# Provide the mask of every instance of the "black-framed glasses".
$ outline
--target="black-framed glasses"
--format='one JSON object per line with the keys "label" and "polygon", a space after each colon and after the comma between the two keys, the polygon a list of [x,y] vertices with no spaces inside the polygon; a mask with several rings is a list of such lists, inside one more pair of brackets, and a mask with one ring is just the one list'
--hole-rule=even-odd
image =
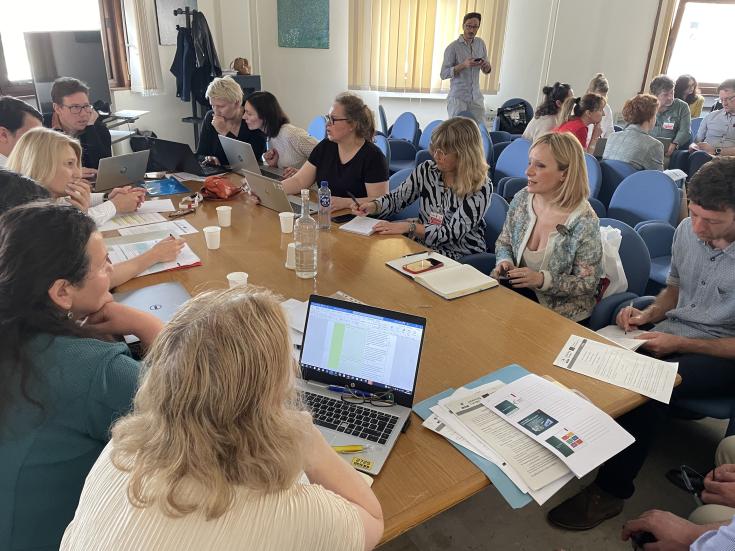
{"label": "black-framed glasses", "polygon": [[372,393],[355,389],[347,388],[340,396],[342,401],[356,404],[369,403],[374,406],[381,407],[389,407],[395,405],[395,398],[393,392],[389,391],[377,393]]}
{"label": "black-framed glasses", "polygon": [[66,108],[73,114],[79,114],[83,111],[87,112],[91,112],[93,110],[93,106],[90,104],[78,105],[61,105]]}
{"label": "black-framed glasses", "polygon": [[479,29],[480,25],[469,24],[465,23],[464,26],[466,28],[471,30],[474,29]]}
{"label": "black-framed glasses", "polygon": [[327,125],[333,125],[337,122],[342,121],[347,121],[350,119],[345,117],[339,118],[335,117],[330,114],[326,114],[328,115],[324,115],[324,119]]}
{"label": "black-framed glasses", "polygon": [[704,478],[702,475],[692,468],[686,465],[680,465],[681,479],[685,487],[692,495],[695,501],[699,505],[703,505],[700,496],[704,488],[703,482]]}

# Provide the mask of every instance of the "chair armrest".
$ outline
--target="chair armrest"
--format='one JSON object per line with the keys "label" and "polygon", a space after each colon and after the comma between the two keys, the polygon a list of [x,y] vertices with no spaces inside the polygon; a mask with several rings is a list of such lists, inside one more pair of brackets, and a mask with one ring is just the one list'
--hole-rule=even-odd
{"label": "chair armrest", "polygon": [[490,275],[490,273],[494,268],[496,264],[496,255],[493,253],[477,253],[465,256],[459,259],[459,263],[468,264],[474,267],[486,275]]}
{"label": "chair armrest", "polygon": [[619,293],[603,298],[595,307],[590,317],[589,326],[591,329],[596,330],[614,323],[614,315],[620,306],[629,304],[631,300],[637,299],[638,295],[628,292]]}

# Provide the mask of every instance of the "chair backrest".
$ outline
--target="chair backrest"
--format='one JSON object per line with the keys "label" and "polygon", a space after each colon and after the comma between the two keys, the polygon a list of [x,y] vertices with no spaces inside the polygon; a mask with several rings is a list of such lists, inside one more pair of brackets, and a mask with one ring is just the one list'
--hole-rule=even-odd
{"label": "chair backrest", "polygon": [[651,264],[648,250],[645,243],[632,227],[620,220],[608,218],[603,218],[599,221],[600,227],[607,226],[618,228],[621,232],[622,239],[619,251],[621,260],[628,284],[628,291],[636,294],[640,296],[644,294],[649,277]]}
{"label": "chair backrest", "polygon": [[691,141],[693,144],[696,140],[697,133],[703,119],[703,117],[697,117],[691,119],[690,127],[691,131]]}
{"label": "chair backrest", "polygon": [[600,218],[606,217],[607,213],[605,206],[596,198],[592,197],[588,197],[588,201],[599,219]]}
{"label": "chair backrest", "polygon": [[503,184],[502,195],[506,201],[510,202],[518,192],[527,186],[528,182],[527,178],[515,177],[511,177],[506,179]]}
{"label": "chair backrest", "polygon": [[637,171],[637,169],[628,163],[622,161],[610,160],[604,160],[599,163],[601,171],[601,186],[597,197],[607,208],[615,190],[623,179]]}
{"label": "chair backrest", "polygon": [[489,136],[494,145],[503,142],[509,142],[513,140],[513,138],[511,134],[505,131],[490,131]]}
{"label": "chair backrest", "polygon": [[326,138],[326,122],[323,116],[316,116],[309,124],[307,130],[308,134],[320,141]]}
{"label": "chair backrest", "polygon": [[494,161],[493,154],[493,145],[492,140],[489,134],[485,125],[479,125],[480,132],[486,161],[488,166],[492,166]]}
{"label": "chair backrest", "polygon": [[428,149],[421,149],[416,153],[415,162],[415,167],[422,163],[428,160],[433,160],[432,156]]}
{"label": "chair backrest", "polygon": [[421,134],[418,144],[419,149],[428,149],[430,144],[432,134],[436,127],[444,121],[441,120],[433,120],[425,127]]}
{"label": "chair backrest", "polygon": [[644,241],[649,251],[650,257],[654,258],[671,256],[671,252],[675,230],[673,226],[667,222],[659,221],[650,221],[638,225],[635,230],[641,237]]}
{"label": "chair backrest", "polygon": [[634,173],[624,179],[616,189],[610,201],[608,212],[608,217],[620,220],[633,227],[640,222],[650,220],[660,220],[668,222],[673,226],[677,225],[680,205],[680,191],[671,178],[659,171],[649,170],[643,170]]}
{"label": "chair backrest", "polygon": [[381,135],[375,135],[374,140],[375,145],[381,150],[386,158],[388,165],[390,164],[390,148],[388,140],[385,136]]}
{"label": "chair backrest", "polygon": [[527,139],[519,138],[509,143],[496,158],[494,176],[495,182],[504,177],[525,177],[525,172],[528,165],[528,155],[531,144]]}
{"label": "chair backrest", "polygon": [[388,134],[388,129],[387,120],[386,116],[385,111],[382,105],[379,105],[378,108],[379,116],[379,120],[382,133],[387,136]]}
{"label": "chair backrest", "polygon": [[401,139],[412,143],[416,145],[420,137],[420,132],[418,123],[414,114],[409,112],[403,112],[396,120],[392,127],[389,138],[394,139]]}
{"label": "chair backrest", "polygon": [[403,169],[395,173],[389,177],[389,190],[391,191],[395,189],[401,185],[408,177],[413,171],[413,169],[407,168],[408,169]]}
{"label": "chair backrest", "polygon": [[[390,220],[403,220],[411,218],[418,218],[419,214],[419,201],[417,200],[397,213],[389,217]],[[391,191],[400,186],[408,177],[413,171],[413,169],[402,169],[389,177],[389,188]]]}
{"label": "chair backrest", "polygon": [[691,178],[702,166],[710,161],[713,157],[708,153],[704,151],[696,151],[689,156],[689,161],[688,178]]}
{"label": "chair backrest", "polygon": [[490,204],[484,216],[484,220],[486,224],[485,233],[486,248],[488,252],[494,252],[497,239],[501,232],[504,224],[509,207],[508,203],[502,196],[492,192],[491,197]]}
{"label": "chair backrest", "polygon": [[590,193],[590,197],[596,198],[598,195],[601,187],[602,179],[602,174],[599,162],[594,156],[588,153],[585,153],[585,157]]}

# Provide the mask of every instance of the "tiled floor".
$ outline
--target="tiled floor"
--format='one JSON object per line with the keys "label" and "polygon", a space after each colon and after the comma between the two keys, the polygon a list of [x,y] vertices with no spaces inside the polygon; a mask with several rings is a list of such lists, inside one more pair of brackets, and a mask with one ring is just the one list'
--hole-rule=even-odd
{"label": "tiled floor", "polygon": [[713,462],[714,451],[725,430],[725,422],[708,419],[700,421],[673,421],[664,428],[654,452],[650,455],[636,482],[637,490],[633,498],[627,501],[622,514],[587,532],[569,532],[552,528],[545,520],[545,513],[588,481],[574,481],[542,508],[531,503],[521,510],[512,510],[497,492],[491,487],[380,547],[380,551],[433,551],[548,550],[583,551],[631,550],[630,543],[620,541],[620,529],[624,521],[652,508],[666,509],[685,517],[695,505],[688,495],[674,487],[665,479],[664,472],[684,462],[704,473],[709,469]]}

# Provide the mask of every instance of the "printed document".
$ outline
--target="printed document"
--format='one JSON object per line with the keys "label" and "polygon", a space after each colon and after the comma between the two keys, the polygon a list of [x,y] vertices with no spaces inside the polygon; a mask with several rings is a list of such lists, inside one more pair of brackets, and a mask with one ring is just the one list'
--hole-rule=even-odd
{"label": "printed document", "polygon": [[627,350],[601,343],[572,334],[555,360],[554,365],[639,393],[648,397],[669,404],[678,368],[678,363],[659,360]]}
{"label": "printed document", "polygon": [[117,215],[108,221],[99,228],[99,231],[117,230],[134,226],[138,226],[167,221],[165,217],[156,212],[140,213],[134,213]]}
{"label": "printed document", "polygon": [[617,325],[609,325],[596,331],[598,334],[628,350],[635,351],[646,342],[644,340],[635,338],[645,333],[645,331],[636,329],[632,330],[626,332]]}
{"label": "printed document", "polygon": [[148,200],[141,204],[136,211],[136,213],[166,212],[175,211],[176,209],[172,203],[171,199],[159,199],[155,200]]}
{"label": "printed document", "polygon": [[635,439],[615,422],[610,416],[577,395],[537,375],[529,374],[508,384],[500,390],[483,399],[482,403],[494,412],[515,430],[520,431],[554,454],[578,477],[582,477],[633,443]]}
{"label": "printed document", "polygon": [[132,235],[153,232],[163,232],[177,237],[198,232],[197,228],[185,220],[176,220],[150,224],[143,226],[136,226],[118,229],[119,235]]}
{"label": "printed document", "polygon": [[[171,262],[159,262],[136,276],[137,277],[170,270],[201,265],[201,260],[191,249],[186,243],[175,260]],[[108,254],[111,263],[116,264],[128,260],[146,252],[152,248],[159,240],[152,240],[134,243],[108,246]]]}

